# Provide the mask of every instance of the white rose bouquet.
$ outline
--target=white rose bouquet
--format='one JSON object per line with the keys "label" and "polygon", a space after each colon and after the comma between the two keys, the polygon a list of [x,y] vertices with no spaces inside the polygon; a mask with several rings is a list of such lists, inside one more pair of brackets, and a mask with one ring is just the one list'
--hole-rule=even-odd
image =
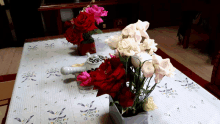
{"label": "white rose bouquet", "polygon": [[[126,86],[127,87],[123,87],[121,91],[125,95],[119,95],[119,97],[114,97],[113,102],[118,108],[124,117],[135,115],[140,112],[144,111],[151,110],[146,102],[148,102],[147,98],[164,76],[173,77],[175,69],[168,58],[164,59],[157,55],[153,53],[157,51],[157,44],[153,41],[155,40],[150,38],[146,31],[149,26],[149,22],[145,21],[138,20],[136,23],[128,25],[123,29],[121,33],[111,37],[105,41],[111,49],[115,50],[115,54],[110,56],[119,58],[122,63],[123,63],[126,74],[125,80],[127,81]],[[149,85],[150,81],[155,73],[155,83],[151,88]],[[130,95],[127,99],[125,94]],[[126,105],[125,101],[128,101]],[[122,100],[125,99],[127,100]]]}

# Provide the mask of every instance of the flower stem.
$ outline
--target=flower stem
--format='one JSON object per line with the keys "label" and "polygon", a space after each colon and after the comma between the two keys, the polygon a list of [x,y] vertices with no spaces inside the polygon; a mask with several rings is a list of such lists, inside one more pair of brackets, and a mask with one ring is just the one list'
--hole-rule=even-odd
{"label": "flower stem", "polygon": [[156,82],[153,87],[151,87],[150,91],[146,94],[145,98],[151,94],[151,93],[155,88],[157,84]]}
{"label": "flower stem", "polygon": [[146,88],[147,89],[148,89],[150,81],[151,80],[153,76],[152,75],[148,81],[148,84]]}

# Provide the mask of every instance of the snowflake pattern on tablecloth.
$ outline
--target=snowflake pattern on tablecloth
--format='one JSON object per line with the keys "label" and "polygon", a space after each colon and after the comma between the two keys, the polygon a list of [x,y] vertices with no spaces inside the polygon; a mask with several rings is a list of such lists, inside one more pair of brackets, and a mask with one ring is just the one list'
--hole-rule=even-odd
{"label": "snowflake pattern on tablecloth", "polygon": [[81,116],[85,116],[84,119],[85,120],[91,119],[89,120],[93,121],[95,117],[99,117],[99,110],[97,110],[97,107],[93,108],[92,107],[94,102],[93,100],[90,104],[86,104],[86,105],[82,103],[80,103],[76,104],[82,106],[86,108],[86,110],[80,110],[81,114]]}
{"label": "snowflake pattern on tablecloth", "polygon": [[[19,122],[21,122],[21,124],[30,124],[30,123],[29,123],[32,118],[34,117],[34,115],[31,115],[28,119],[25,118],[22,121],[21,118],[13,118]],[[32,122],[31,124],[33,124]]]}
{"label": "snowflake pattern on tablecloth", "polygon": [[47,119],[51,122],[48,122],[48,124],[67,124],[67,122],[69,118],[66,117],[66,115],[62,115],[65,109],[64,107],[61,111],[57,111],[55,112],[51,110],[46,111],[49,112],[49,113],[54,115],[57,117],[49,118]]}
{"label": "snowflake pattern on tablecloth", "polygon": [[55,44],[54,46],[54,43],[48,44],[50,43],[46,43],[45,46],[46,50],[48,48],[54,48]]}
{"label": "snowflake pattern on tablecloth", "polygon": [[176,95],[179,95],[175,92],[177,91],[171,88],[167,88],[167,84],[166,82],[164,86],[157,86],[158,88],[162,88],[158,91],[161,92],[162,95],[166,95],[167,98],[169,98],[169,96],[172,96],[172,98],[175,98]]}
{"label": "snowflake pattern on tablecloth", "polygon": [[33,45],[35,46],[28,46],[28,51],[35,50],[39,49],[38,48],[37,45]]}
{"label": "snowflake pattern on tablecloth", "polygon": [[33,78],[37,77],[36,76],[35,72],[30,73],[32,72],[27,72],[29,73],[24,73],[22,76],[23,80],[24,79],[21,83],[22,83],[28,80],[35,81],[37,80]]}
{"label": "snowflake pattern on tablecloth", "polygon": [[61,41],[63,46],[67,46],[72,45],[70,44],[72,43],[68,42]]}
{"label": "snowflake pattern on tablecloth", "polygon": [[192,90],[195,90],[197,93],[198,89],[200,89],[199,85],[194,82],[189,83],[188,80],[188,78],[184,78],[186,79],[181,81],[182,80],[175,80],[175,81],[183,83],[186,83],[181,85],[182,86],[186,88],[184,89],[188,89],[191,93]]}
{"label": "snowflake pattern on tablecloth", "polygon": [[48,69],[46,72],[47,76],[48,79],[50,76],[55,76],[60,77],[61,75],[59,73],[59,69],[55,68],[50,68],[52,69]]}

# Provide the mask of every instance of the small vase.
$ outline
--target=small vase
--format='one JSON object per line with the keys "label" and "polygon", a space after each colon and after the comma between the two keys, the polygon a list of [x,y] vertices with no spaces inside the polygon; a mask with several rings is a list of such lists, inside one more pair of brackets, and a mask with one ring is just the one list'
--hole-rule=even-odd
{"label": "small vase", "polygon": [[96,91],[97,90],[93,90],[94,85],[93,87],[93,85],[89,86],[80,86],[81,82],[82,81],[77,81],[77,85],[80,93],[83,94],[91,93]]}
{"label": "small vase", "polygon": [[81,56],[86,55],[87,51],[88,52],[91,54],[96,53],[96,51],[95,42],[91,43],[84,43],[86,44],[82,43],[78,45],[78,51],[79,55],[83,55]]}
{"label": "small vase", "polygon": [[[146,112],[141,112],[134,116],[128,117],[123,117],[119,111],[115,104],[112,105],[114,106],[109,106],[109,114],[111,119],[114,124],[148,124],[148,113]],[[111,96],[109,96],[109,103],[114,101],[113,100],[111,97]]]}

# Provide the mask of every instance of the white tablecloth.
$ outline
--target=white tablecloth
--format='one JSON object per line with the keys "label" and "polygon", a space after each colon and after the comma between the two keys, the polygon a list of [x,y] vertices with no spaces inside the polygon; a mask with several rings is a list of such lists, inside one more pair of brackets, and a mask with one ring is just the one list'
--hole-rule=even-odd
{"label": "white tablecloth", "polygon": [[[75,75],[62,75],[60,72],[61,67],[66,66],[70,66],[77,63],[85,63],[87,56],[79,56],[74,52],[77,47],[67,42],[65,38],[60,38],[60,39],[41,41],[29,43],[25,43],[20,64],[15,83],[9,110],[7,117],[6,124],[20,124],[25,122],[29,119],[28,124],[52,124],[52,122],[57,122],[61,121],[66,122],[69,124],[75,124],[86,123],[90,124],[107,123],[112,123],[108,116],[109,110],[109,104],[108,95],[104,95],[96,98],[96,92],[87,94],[80,94],[76,83],[74,80]],[[173,78],[164,77],[161,82],[157,86],[150,96],[153,96],[155,103],[158,107],[158,109],[149,112],[148,123],[151,124],[220,124],[220,101],[200,86],[178,70],[175,70],[176,76]],[[93,35],[96,44],[97,54],[103,55],[109,57],[109,53],[114,53],[104,42],[105,39],[119,32],[116,32],[94,35]],[[154,85],[154,80],[152,80],[151,85]]]}

